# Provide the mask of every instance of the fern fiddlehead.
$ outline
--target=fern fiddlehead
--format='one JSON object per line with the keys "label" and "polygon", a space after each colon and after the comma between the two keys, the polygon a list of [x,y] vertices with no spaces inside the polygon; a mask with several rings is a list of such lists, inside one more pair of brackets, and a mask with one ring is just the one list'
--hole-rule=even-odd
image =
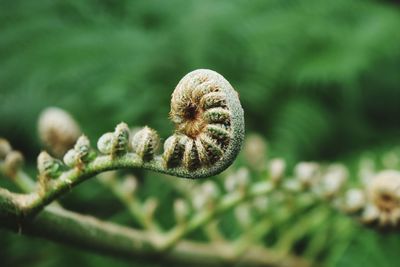
{"label": "fern fiddlehead", "polygon": [[[175,133],[166,140],[163,145],[164,151],[159,155],[155,154],[160,142],[157,132],[147,126],[133,136],[131,144],[133,152],[128,155],[132,162],[137,161],[140,167],[176,176],[190,178],[199,178],[208,177],[219,173],[231,164],[240,150],[244,137],[244,115],[237,94],[229,83],[219,74],[210,70],[196,70],[186,75],[179,83],[172,95],[170,118],[175,123],[176,129]],[[107,133],[101,137],[98,143],[98,147],[101,152],[114,158],[117,152],[123,155],[127,150],[127,137],[121,133],[121,123],[113,133]],[[125,133],[129,129],[125,126]]]}
{"label": "fern fiddlehead", "polygon": [[142,168],[175,176],[189,178],[202,178],[216,175],[228,167],[236,157],[241,147],[244,137],[244,114],[237,93],[225,78],[216,72],[204,69],[200,69],[189,73],[180,81],[172,95],[170,117],[176,126],[176,132],[165,141],[163,154],[156,153],[160,142],[157,132],[146,126],[131,138],[128,126],[124,123],[118,124],[114,132],[104,134],[99,140],[97,144],[100,153],[96,153],[90,146],[90,141],[84,136],[80,137],[73,148],[64,155],[64,164],[43,151],[39,157],[38,164],[40,185],[38,192],[34,192],[29,195],[17,196],[24,201],[16,201],[17,209],[24,215],[34,215],[44,207],[74,186],[95,175],[105,171],[124,168]]}

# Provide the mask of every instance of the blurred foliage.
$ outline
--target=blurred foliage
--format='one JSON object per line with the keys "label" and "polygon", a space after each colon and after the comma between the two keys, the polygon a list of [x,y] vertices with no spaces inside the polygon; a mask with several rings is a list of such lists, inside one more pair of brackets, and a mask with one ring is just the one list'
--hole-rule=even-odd
{"label": "blurred foliage", "polygon": [[[131,125],[148,125],[156,129],[165,137],[173,128],[166,118],[169,110],[169,98],[175,85],[184,74],[196,68],[210,68],[224,75],[239,92],[245,110],[247,131],[258,131],[270,141],[271,155],[283,156],[293,163],[299,160],[323,160],[350,159],[360,151],[398,144],[400,107],[400,11],[395,1],[350,1],[346,0],[326,1],[311,0],[303,1],[258,0],[216,1],[167,1],[155,0],[127,1],[97,0],[80,1],[66,0],[10,1],[2,0],[0,6],[0,135],[7,138],[33,162],[40,148],[36,134],[36,122],[39,112],[47,106],[55,105],[70,111],[81,124],[84,131],[94,140],[102,133],[111,129],[121,120]],[[0,231],[0,255],[7,263],[23,267],[28,260],[34,266],[68,266],[68,258],[80,259],[83,266],[109,265],[111,260],[72,250],[65,255],[50,259],[59,248],[44,241],[27,241]],[[395,266],[397,261],[393,247],[400,241],[392,236],[389,242],[375,233],[361,234],[348,248],[344,248],[332,266],[357,266],[364,265]],[[152,180],[153,195],[159,193],[160,184]],[[90,199],[83,204],[70,204],[75,208],[89,204]],[[105,201],[101,194],[92,198],[98,201]],[[377,258],[369,261],[366,253]],[[87,191],[80,191],[80,196],[88,195]],[[41,253],[33,258],[33,251]]]}

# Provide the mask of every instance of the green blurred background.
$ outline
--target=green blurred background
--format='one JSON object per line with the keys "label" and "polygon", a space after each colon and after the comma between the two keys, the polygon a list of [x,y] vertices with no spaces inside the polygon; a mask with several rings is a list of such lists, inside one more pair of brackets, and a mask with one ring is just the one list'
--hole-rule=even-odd
{"label": "green blurred background", "polygon": [[[213,69],[225,76],[239,93],[244,108],[247,131],[261,133],[270,143],[269,155],[285,157],[290,164],[300,160],[350,160],[364,151],[374,151],[400,144],[400,7],[396,1],[307,0],[235,1],[178,1],[146,0],[140,1],[60,0],[14,1],[0,0],[0,135],[9,139],[14,147],[24,152],[28,160],[28,166],[33,165],[40,148],[36,131],[36,121],[41,110],[48,106],[58,106],[70,111],[80,123],[84,131],[94,140],[123,120],[133,127],[147,125],[158,130],[164,139],[174,128],[167,118],[170,96],[179,79],[189,71],[199,68]],[[0,231],[0,259],[8,266],[69,266],[72,260],[86,266],[132,266],[125,263],[38,240],[32,240]],[[334,266],[395,266],[400,240],[392,236],[382,236],[369,231],[342,254]],[[84,186],[72,194],[84,199],[85,209],[90,210],[91,200],[111,207],[100,186]],[[71,207],[79,207],[79,201],[69,200]],[[366,261],[365,253],[371,256]]]}

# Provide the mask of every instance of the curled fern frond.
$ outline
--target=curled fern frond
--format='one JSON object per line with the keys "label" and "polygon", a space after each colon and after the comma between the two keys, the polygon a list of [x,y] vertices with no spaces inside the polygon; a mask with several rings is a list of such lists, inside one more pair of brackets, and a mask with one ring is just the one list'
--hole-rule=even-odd
{"label": "curled fern frond", "polygon": [[139,131],[132,139],[132,151],[129,151],[129,127],[124,123],[119,124],[113,133],[106,133],[98,140],[98,148],[101,153],[111,156],[110,165],[121,160],[121,157],[125,157],[123,161],[124,167],[138,167],[152,170],[176,176],[190,178],[202,178],[218,174],[229,166],[238,154],[244,138],[244,114],[237,93],[223,76],[211,70],[201,69],[187,74],[178,84],[172,95],[170,117],[176,128],[175,133],[165,140],[163,155],[156,155],[159,139],[157,132],[147,127]]}
{"label": "curled fern frond", "polygon": [[194,178],[217,174],[230,165],[240,150],[244,136],[244,118],[238,95],[224,77],[214,71],[202,69],[189,73],[180,81],[172,95],[170,118],[175,124],[177,132],[165,143],[163,156],[164,164],[168,170],[170,166],[175,166],[175,173],[181,176]]}
{"label": "curled fern frond", "polygon": [[65,154],[62,162],[44,151],[38,156],[39,183],[39,191],[31,194],[28,201],[21,202],[16,209],[23,211],[24,216],[36,214],[47,205],[78,184],[102,172],[124,168],[135,168],[151,170],[175,176],[189,178],[202,178],[215,175],[223,171],[233,162],[241,147],[244,137],[244,115],[237,93],[228,82],[219,74],[213,71],[204,69],[194,71],[186,75],[179,83],[172,95],[171,109],[170,116],[176,127],[175,133],[165,141],[163,154],[156,154],[160,142],[157,132],[146,126],[130,139],[130,130],[127,124],[123,122],[117,125],[114,131],[101,136],[97,143],[100,153],[95,153],[90,146],[90,140],[84,135],[77,139],[75,146]]}

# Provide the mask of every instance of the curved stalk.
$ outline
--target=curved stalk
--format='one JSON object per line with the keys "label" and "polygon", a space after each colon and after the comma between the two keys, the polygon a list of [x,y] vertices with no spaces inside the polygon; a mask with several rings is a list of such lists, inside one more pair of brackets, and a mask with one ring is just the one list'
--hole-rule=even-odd
{"label": "curved stalk", "polygon": [[185,265],[196,266],[225,266],[238,260],[245,266],[284,266],[307,267],[309,263],[300,258],[293,256],[282,258],[272,251],[259,247],[254,247],[251,254],[239,259],[233,258],[231,254],[220,252],[232,250],[228,244],[220,244],[221,248],[217,250],[207,244],[189,241],[181,241],[169,250],[162,250],[157,244],[162,241],[162,236],[153,236],[146,233],[122,226],[101,221],[93,217],[70,212],[60,208],[48,206],[32,220],[19,220],[18,213],[11,196],[5,197],[8,193],[0,191],[0,204],[2,208],[0,214],[0,225],[20,233],[44,238],[58,242],[64,243],[106,254],[128,259],[153,261],[160,261],[181,266]]}

